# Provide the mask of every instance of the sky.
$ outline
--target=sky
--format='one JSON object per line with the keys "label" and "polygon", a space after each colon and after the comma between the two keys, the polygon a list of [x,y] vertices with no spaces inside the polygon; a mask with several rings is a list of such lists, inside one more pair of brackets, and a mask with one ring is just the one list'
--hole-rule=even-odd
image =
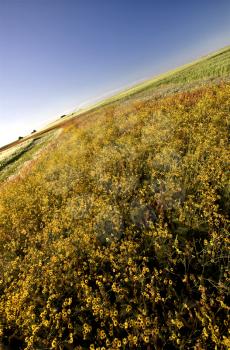
{"label": "sky", "polygon": [[117,89],[121,89],[145,78],[149,78],[193,60],[230,44],[230,0],[77,0],[0,0],[0,146],[26,135],[32,131],[86,103],[93,102],[95,98],[103,96]]}

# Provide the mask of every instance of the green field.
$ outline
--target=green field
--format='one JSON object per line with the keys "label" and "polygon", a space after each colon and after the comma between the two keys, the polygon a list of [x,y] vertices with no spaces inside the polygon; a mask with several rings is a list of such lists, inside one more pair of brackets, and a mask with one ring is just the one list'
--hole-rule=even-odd
{"label": "green field", "polygon": [[211,82],[214,80],[225,79],[229,80],[230,68],[230,46],[225,47],[225,48],[198,60],[177,68],[173,70],[148,80],[140,84],[135,85],[132,87],[112,96],[90,105],[76,112],[70,114],[61,119],[59,118],[47,127],[58,127],[67,121],[93,110],[122,100],[126,101],[131,98],[137,99],[138,98],[149,98],[160,95],[188,89]]}
{"label": "green field", "polygon": [[[228,46],[216,52],[198,60],[177,68],[141,83],[103,100],[77,111],[56,120],[47,126],[47,129],[60,127],[65,122],[93,110],[124,99],[126,101],[131,98],[147,98],[160,95],[188,89],[201,85],[209,83],[213,81],[221,79],[228,80],[230,73],[230,46]],[[31,140],[37,135],[25,137]],[[45,127],[42,131],[43,133],[46,129]]]}
{"label": "green field", "polygon": [[146,95],[147,91],[149,95],[153,94],[154,92],[158,92],[159,88],[174,88],[180,89],[184,87],[182,86],[191,83],[195,83],[195,85],[203,84],[214,79],[229,78],[230,70],[230,48],[229,46],[225,48],[207,56],[201,59],[178,68],[168,72],[160,75],[135,86],[118,94],[96,104],[98,106],[104,105],[111,102],[117,101],[131,97],[131,96]]}
{"label": "green field", "polygon": [[52,132],[48,132],[44,135],[39,137],[39,136],[31,138],[27,140],[21,142],[12,147],[11,147],[0,153],[0,182],[7,180],[11,176],[15,176],[22,169],[24,164],[29,161],[33,160],[34,157],[37,157],[38,152],[42,150],[58,133],[54,131]]}

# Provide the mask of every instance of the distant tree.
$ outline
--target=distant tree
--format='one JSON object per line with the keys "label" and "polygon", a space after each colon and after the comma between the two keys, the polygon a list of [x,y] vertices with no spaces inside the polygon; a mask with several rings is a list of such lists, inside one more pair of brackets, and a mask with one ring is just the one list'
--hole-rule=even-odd
{"label": "distant tree", "polygon": [[65,117],[67,115],[63,114],[65,115],[60,116],[60,119]]}
{"label": "distant tree", "polygon": [[36,132],[35,128],[31,133],[32,134]]}
{"label": "distant tree", "polygon": [[23,139],[23,137],[21,136],[19,136],[18,139],[19,140]]}

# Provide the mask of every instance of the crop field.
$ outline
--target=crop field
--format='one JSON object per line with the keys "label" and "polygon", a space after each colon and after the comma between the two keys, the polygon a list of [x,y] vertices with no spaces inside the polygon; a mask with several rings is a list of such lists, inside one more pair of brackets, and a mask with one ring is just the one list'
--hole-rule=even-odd
{"label": "crop field", "polygon": [[[18,161],[24,165],[26,156],[31,160],[39,148],[39,155],[21,176],[12,177],[10,181],[2,181],[0,192],[0,332],[3,346],[25,350],[54,349],[63,350],[90,349],[205,350],[230,348],[229,327],[229,223],[230,201],[229,155],[230,99],[230,48],[163,77],[161,82],[149,82],[94,106],[73,118],[55,125],[56,129],[39,140],[32,139],[0,154],[0,176],[7,170],[8,176],[18,169]],[[52,133],[58,132],[60,126],[63,132],[56,139]],[[16,163],[16,168],[8,169]]]}
{"label": "crop field", "polygon": [[202,85],[207,82],[211,80],[229,78],[230,72],[230,48],[229,46],[215,53],[201,59],[168,72],[157,77],[135,86],[101,102],[98,103],[98,107],[112,102],[123,100],[134,96],[136,99],[139,95],[146,96],[147,90],[150,95],[158,92],[160,87],[167,92],[168,88],[177,90],[183,89],[185,85],[193,83],[193,85]]}
{"label": "crop field", "polygon": [[16,175],[19,170],[21,169],[25,162],[32,160],[34,156],[36,156],[38,151],[41,151],[43,147],[49,143],[58,133],[56,130],[52,132],[48,132],[44,135],[39,137],[32,138],[21,142],[12,147],[0,152],[0,181],[4,181],[10,177]]}
{"label": "crop field", "polygon": [[74,119],[104,106],[117,103],[126,102],[131,99],[148,99],[154,96],[160,96],[197,87],[214,81],[225,80],[229,80],[230,72],[230,46],[229,46],[215,53],[196,61],[165,73],[144,82],[145,83],[138,84],[117,94],[85,107],[71,113],[67,115],[63,118],[59,118],[48,125],[48,129],[58,128]]}
{"label": "crop field", "polygon": [[0,155],[0,166],[2,169],[7,162],[8,162],[14,157],[18,155],[24,151],[28,148],[29,148],[32,142],[33,141],[29,140],[22,143],[21,144],[6,150],[1,152]]}

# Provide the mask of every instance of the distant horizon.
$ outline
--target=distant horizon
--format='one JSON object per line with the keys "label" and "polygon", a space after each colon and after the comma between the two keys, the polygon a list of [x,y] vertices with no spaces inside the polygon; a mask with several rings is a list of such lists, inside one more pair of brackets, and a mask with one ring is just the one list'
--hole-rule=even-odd
{"label": "distant horizon", "polygon": [[96,5],[92,0],[67,1],[55,0],[46,1],[14,0],[7,2],[0,0],[0,47],[1,51],[0,64],[0,147],[14,141],[20,136],[28,135],[34,129],[39,129],[54,121],[60,116],[91,105],[138,84],[210,54],[230,45],[230,3],[226,0],[220,0],[216,5],[206,0],[185,4],[182,0],[178,0],[173,4],[168,0],[162,4],[155,1],[145,0],[141,2],[128,0],[124,3],[120,0],[112,1],[108,4],[105,0],[99,0]]}
{"label": "distant horizon", "polygon": [[[31,130],[35,130],[37,131],[41,130],[50,124],[51,124],[56,121],[63,115],[68,115],[82,109],[89,108],[95,104],[107,99],[107,98],[115,96],[120,93],[124,92],[129,89],[139,85],[140,84],[151,80],[161,76],[162,75],[166,73],[170,73],[172,71],[201,59],[213,54],[216,52],[226,49],[230,46],[230,45],[226,45],[223,47],[217,48],[216,50],[208,52],[208,53],[202,56],[196,58],[192,61],[188,62],[185,62],[181,65],[176,66],[169,70],[160,72],[158,74],[143,78],[139,80],[122,87],[114,89],[114,90],[106,92],[102,95],[97,97],[93,97],[91,98],[93,99],[84,101],[77,106],[69,110],[65,110],[63,113],[59,113],[51,119],[46,121],[36,129],[30,128],[30,132],[27,134],[17,136],[20,137],[26,137],[30,136],[31,132]],[[0,144],[0,148],[6,146],[11,143],[12,143],[18,140],[16,138],[8,143],[4,144]]]}

